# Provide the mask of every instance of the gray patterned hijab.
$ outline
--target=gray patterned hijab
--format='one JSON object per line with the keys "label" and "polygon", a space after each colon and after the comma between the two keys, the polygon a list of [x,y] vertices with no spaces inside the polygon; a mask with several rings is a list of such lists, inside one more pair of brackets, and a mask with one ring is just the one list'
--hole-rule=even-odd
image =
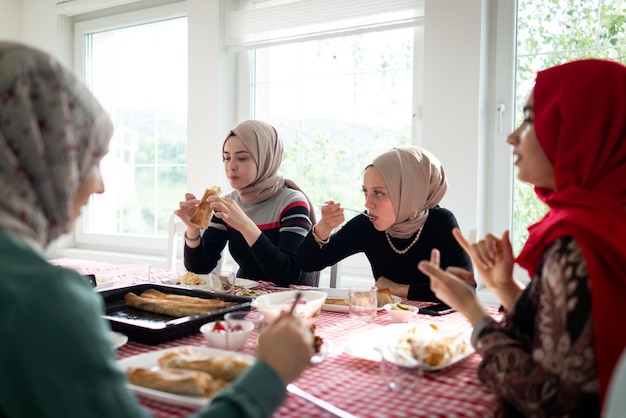
{"label": "gray patterned hijab", "polygon": [[435,156],[426,150],[415,146],[405,146],[392,149],[376,157],[370,165],[376,168],[380,173],[388,190],[397,218],[396,223],[386,231],[393,237],[398,238],[409,238],[424,225],[428,216],[428,209],[436,207],[445,195],[447,188],[447,181],[443,166]]}
{"label": "gray patterned hijab", "polygon": [[18,43],[0,42],[0,229],[44,248],[67,231],[73,220],[73,199],[78,187],[106,152],[113,132],[113,125],[108,115],[84,85],[67,69],[46,53]]}

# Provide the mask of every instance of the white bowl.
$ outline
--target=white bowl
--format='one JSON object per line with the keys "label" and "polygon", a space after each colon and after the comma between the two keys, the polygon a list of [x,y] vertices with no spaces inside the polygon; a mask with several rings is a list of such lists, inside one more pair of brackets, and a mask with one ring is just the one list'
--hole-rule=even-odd
{"label": "white bowl", "polygon": [[394,306],[398,305],[398,302],[393,304],[388,304],[384,305],[383,309],[388,312],[391,317],[392,322],[397,323],[404,323],[408,322],[418,312],[418,308],[409,305],[401,304],[409,310],[397,309],[393,309]]}
{"label": "white bowl", "polygon": [[327,293],[313,290],[294,290],[261,295],[252,302],[251,306],[255,308],[260,312],[264,314],[266,323],[271,323],[284,311],[289,312],[298,292],[302,292],[302,297],[294,310],[294,314],[300,316],[307,324],[312,324],[314,320],[318,316],[325,301]]}
{"label": "white bowl", "polygon": [[251,332],[255,327],[254,322],[247,320],[240,320],[232,321],[241,324],[241,330],[232,331],[228,336],[228,340],[226,331],[214,331],[215,323],[220,322],[225,327],[229,326],[225,320],[219,320],[206,323],[200,327],[200,331],[210,347],[237,351],[242,349],[244,347]]}

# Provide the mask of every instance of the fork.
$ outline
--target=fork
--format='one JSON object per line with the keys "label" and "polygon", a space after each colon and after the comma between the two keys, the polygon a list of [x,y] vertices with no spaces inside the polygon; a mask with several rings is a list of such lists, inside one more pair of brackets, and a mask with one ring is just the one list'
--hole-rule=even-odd
{"label": "fork", "polygon": [[350,208],[342,207],[343,210],[347,210],[351,211],[356,212],[369,218],[371,218],[373,217],[364,212],[360,211],[359,210]]}

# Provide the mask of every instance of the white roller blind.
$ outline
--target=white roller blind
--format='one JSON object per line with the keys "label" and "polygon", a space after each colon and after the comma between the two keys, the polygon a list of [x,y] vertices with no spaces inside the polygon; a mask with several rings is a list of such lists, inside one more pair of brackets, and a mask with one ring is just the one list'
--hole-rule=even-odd
{"label": "white roller blind", "polygon": [[424,0],[254,0],[250,1],[226,1],[226,43],[228,51],[256,48],[273,45],[365,32],[387,28],[398,28],[422,24],[424,15]]}

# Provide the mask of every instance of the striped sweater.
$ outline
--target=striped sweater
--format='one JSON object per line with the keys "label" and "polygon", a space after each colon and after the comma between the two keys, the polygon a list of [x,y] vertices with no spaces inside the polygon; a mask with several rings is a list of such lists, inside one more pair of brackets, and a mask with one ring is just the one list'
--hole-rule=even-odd
{"label": "striped sweater", "polygon": [[243,210],[250,219],[258,226],[262,233],[253,246],[249,247],[242,235],[222,220],[214,216],[207,230],[203,232],[201,244],[193,249],[185,245],[184,252],[184,264],[189,271],[204,274],[214,269],[227,242],[230,253],[239,266],[237,276],[249,279],[270,281],[278,285],[286,286],[290,284],[304,284],[307,274],[297,267],[295,260],[300,245],[312,227],[307,199],[302,192],[284,186],[278,193],[268,200],[252,205],[243,203],[235,190],[224,197],[232,198]]}

